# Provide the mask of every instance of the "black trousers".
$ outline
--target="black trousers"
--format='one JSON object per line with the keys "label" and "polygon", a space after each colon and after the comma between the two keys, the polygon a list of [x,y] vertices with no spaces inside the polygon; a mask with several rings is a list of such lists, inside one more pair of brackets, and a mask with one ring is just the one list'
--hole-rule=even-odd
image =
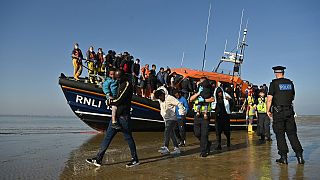
{"label": "black trousers", "polygon": [[270,120],[267,114],[265,113],[258,113],[258,118],[257,131],[257,135],[262,137],[263,136],[267,138],[270,138]]}
{"label": "black trousers", "polygon": [[230,115],[226,114],[216,114],[215,126],[216,132],[216,136],[218,143],[218,145],[221,145],[221,135],[223,131],[227,139],[227,143],[230,144],[230,137],[231,135],[230,130],[231,132],[230,123]]}
{"label": "black trousers", "polygon": [[297,135],[297,129],[294,117],[294,112],[292,107],[284,107],[282,108],[276,108],[273,112],[273,129],[276,136],[278,150],[278,154],[281,155],[285,155],[289,152],[285,137],[285,133],[287,136],[293,149],[297,156],[302,155],[303,150]]}
{"label": "black trousers", "polygon": [[133,93],[136,93],[138,84],[138,77],[134,76],[132,76],[132,81],[133,89]]}
{"label": "black trousers", "polygon": [[200,143],[200,149],[201,153],[207,153],[207,148],[209,141],[208,142],[209,128],[209,119],[204,119],[202,115],[199,117],[198,118],[195,114],[194,119],[194,135],[199,139]]}

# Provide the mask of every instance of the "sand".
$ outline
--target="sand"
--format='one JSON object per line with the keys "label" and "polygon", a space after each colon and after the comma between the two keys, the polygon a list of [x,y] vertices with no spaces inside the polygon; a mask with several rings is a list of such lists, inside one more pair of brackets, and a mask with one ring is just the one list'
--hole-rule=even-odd
{"label": "sand", "polygon": [[163,137],[163,133],[159,132],[134,132],[134,136],[137,146],[138,155],[141,163],[140,165],[132,168],[126,168],[125,165],[130,159],[130,151],[121,133],[116,136],[110,146],[103,161],[103,166],[98,168],[85,162],[85,159],[95,155],[104,134],[92,134],[90,128],[85,132],[62,133],[18,135],[1,135],[0,143],[1,157],[0,173],[1,179],[319,179],[320,160],[319,156],[320,152],[320,120],[319,116],[305,116],[297,119],[298,131],[298,135],[304,149],[305,165],[298,165],[294,153],[291,148],[288,155],[289,165],[279,165],[274,161],[278,157],[275,138],[273,134],[272,139],[274,141],[261,144],[255,134],[249,134],[245,131],[232,131],[232,146],[227,149],[225,138],[223,140],[223,151],[214,151],[215,141],[215,134],[211,131],[210,138],[213,142],[210,155],[206,158],[199,158],[199,143],[191,132],[187,133],[187,146],[182,148],[182,154],[179,156],[162,156],[157,151],[162,145]]}

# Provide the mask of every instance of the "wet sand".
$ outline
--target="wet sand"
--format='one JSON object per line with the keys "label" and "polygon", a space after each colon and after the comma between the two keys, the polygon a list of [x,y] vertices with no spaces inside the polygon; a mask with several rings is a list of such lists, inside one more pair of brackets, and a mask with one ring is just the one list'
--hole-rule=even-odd
{"label": "wet sand", "polygon": [[[320,168],[320,116],[305,116],[297,119],[298,135],[304,149],[305,165],[298,165],[294,153],[289,145],[290,152],[288,155],[289,165],[280,165],[274,162],[278,156],[274,134],[272,137],[273,141],[260,144],[255,134],[249,134],[245,131],[232,131],[232,147],[227,149],[225,137],[223,137],[223,151],[214,151],[215,141],[215,132],[210,132],[210,139],[213,143],[210,155],[206,158],[199,158],[199,143],[190,131],[187,135],[187,146],[182,148],[182,154],[178,156],[162,156],[157,151],[162,144],[164,134],[160,132],[138,132],[134,133],[138,153],[141,165],[131,168],[126,168],[125,164],[130,160],[130,151],[121,133],[117,134],[105,156],[102,167],[98,168],[85,162],[85,159],[95,155],[104,134],[93,134],[91,129],[82,124],[77,119],[49,121],[46,119],[40,122],[51,122],[40,128],[33,129],[31,125],[25,125],[25,128],[17,128],[4,124],[0,118],[0,155],[1,159],[0,174],[1,179],[127,179],[319,179],[318,172]],[[61,123],[68,127],[60,128]],[[11,118],[6,122],[12,122]],[[34,124],[40,124],[36,120]],[[25,123],[30,122],[26,119]],[[5,126],[10,128],[2,128]]]}
{"label": "wet sand", "polygon": [[163,133],[134,133],[134,137],[136,142],[141,165],[131,168],[126,168],[125,165],[130,159],[130,152],[121,134],[116,136],[105,156],[102,166],[98,168],[85,162],[85,159],[92,157],[96,153],[103,136],[100,134],[92,137],[81,146],[70,154],[70,157],[60,175],[60,179],[165,179],[319,179],[318,172],[320,168],[320,141],[319,137],[320,133],[320,121],[319,117],[302,117],[297,120],[299,133],[299,137],[305,150],[304,155],[306,161],[306,165],[298,165],[294,153],[291,148],[288,157],[289,165],[280,165],[274,162],[278,157],[274,135],[272,136],[273,141],[262,144],[258,142],[258,137],[254,134],[249,134],[244,131],[232,131],[232,146],[227,149],[225,139],[223,142],[223,151],[214,151],[215,141],[215,134],[211,131],[210,138],[214,143],[211,149],[210,155],[206,158],[199,158],[199,144],[191,132],[187,134],[187,146],[182,148],[183,153],[179,156],[162,156],[157,151],[162,144],[163,137]]}

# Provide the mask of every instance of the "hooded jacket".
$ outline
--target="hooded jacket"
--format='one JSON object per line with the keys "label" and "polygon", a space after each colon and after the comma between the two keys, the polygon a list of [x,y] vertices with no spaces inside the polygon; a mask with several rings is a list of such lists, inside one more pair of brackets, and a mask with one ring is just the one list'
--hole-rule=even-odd
{"label": "hooded jacket", "polygon": [[157,89],[158,90],[162,90],[165,94],[165,101],[158,100],[160,105],[160,113],[164,120],[164,121],[173,120],[177,120],[176,113],[176,107],[178,107],[178,114],[181,115],[185,115],[186,113],[186,112],[185,108],[181,102],[180,102],[174,97],[168,94],[168,92],[166,88],[162,86]]}
{"label": "hooded jacket", "polygon": [[212,109],[216,109],[217,101],[216,92],[218,88],[220,88],[223,94],[223,99],[225,107],[225,109],[227,113],[227,114],[231,114],[230,108],[230,104],[228,100],[226,99],[229,98],[231,99],[231,97],[228,93],[224,92],[222,88],[221,87],[217,87],[214,92],[214,97],[215,101],[213,102],[212,103]]}

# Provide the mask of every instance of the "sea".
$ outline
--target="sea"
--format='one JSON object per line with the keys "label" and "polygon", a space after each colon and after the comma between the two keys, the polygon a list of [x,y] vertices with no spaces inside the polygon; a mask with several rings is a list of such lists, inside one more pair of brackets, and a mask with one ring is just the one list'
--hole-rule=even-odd
{"label": "sea", "polygon": [[59,175],[63,168],[64,164],[67,160],[71,151],[76,148],[89,138],[98,133],[86,125],[76,117],[58,117],[36,116],[0,116],[0,175],[1,179],[58,179]]}

